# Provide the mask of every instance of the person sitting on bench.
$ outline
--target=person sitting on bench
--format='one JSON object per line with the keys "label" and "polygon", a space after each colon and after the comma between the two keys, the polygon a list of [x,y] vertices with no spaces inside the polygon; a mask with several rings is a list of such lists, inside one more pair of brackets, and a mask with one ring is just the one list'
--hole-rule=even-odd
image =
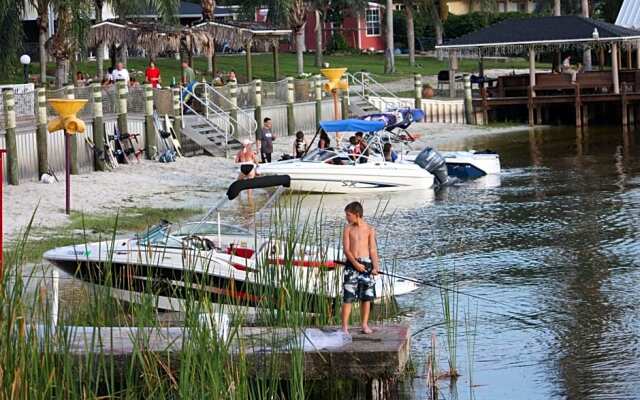
{"label": "person sitting on bench", "polygon": [[571,75],[571,82],[573,85],[576,81],[576,76],[578,72],[578,70],[571,65],[571,56],[567,56],[564,60],[562,64],[562,73],[568,74]]}

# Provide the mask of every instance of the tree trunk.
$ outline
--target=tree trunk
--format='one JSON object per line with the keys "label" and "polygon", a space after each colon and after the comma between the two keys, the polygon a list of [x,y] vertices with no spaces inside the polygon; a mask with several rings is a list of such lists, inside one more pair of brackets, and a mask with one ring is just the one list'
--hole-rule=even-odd
{"label": "tree trunk", "polygon": [[[431,9],[431,15],[436,37],[436,44],[439,45],[443,44],[444,29],[441,21],[439,12],[437,7],[433,6]],[[443,52],[438,49],[437,54],[438,59],[441,61],[443,60]]]}
{"label": "tree trunk", "polygon": [[[96,45],[96,74],[98,80],[102,80],[104,76],[104,44],[101,42]],[[95,14],[95,24],[102,22],[102,14],[103,0],[97,0],[94,2]]]}
{"label": "tree trunk", "polygon": [[315,10],[316,31],[315,40],[316,53],[315,56],[315,66],[321,68],[323,63],[323,19],[321,15],[320,10]]}
{"label": "tree trunk", "polygon": [[[592,62],[591,51],[589,48],[585,48],[583,52],[583,65],[585,71],[591,71],[592,67]],[[581,0],[581,6],[582,16],[588,18],[589,16],[589,0]]]}
{"label": "tree trunk", "polygon": [[65,60],[61,59],[56,59],[56,64],[55,85],[57,89],[62,88],[65,82]]}
{"label": "tree trunk", "polygon": [[47,59],[48,56],[45,44],[47,39],[47,32],[45,29],[44,31],[40,30],[38,36],[39,53],[40,63],[40,82],[45,85],[46,81]]}
{"label": "tree trunk", "polygon": [[412,4],[407,2],[405,5],[405,12],[407,20],[407,38],[409,53],[409,62],[410,66],[415,66],[415,41],[414,18]]}
{"label": "tree trunk", "polygon": [[128,59],[128,46],[123,44],[122,46],[121,44],[121,59],[120,61],[125,65],[123,66],[127,67]]}
{"label": "tree trunk", "polygon": [[207,74],[213,78],[214,77],[213,62],[213,48],[209,48],[207,51],[206,55],[207,61]]}
{"label": "tree trunk", "polygon": [[561,14],[561,0],[554,0],[554,11],[553,15],[556,16],[560,16]]}
{"label": "tree trunk", "polygon": [[390,74],[395,73],[394,43],[393,36],[393,0],[386,0],[385,16],[386,28],[386,40],[385,61],[384,70],[385,74]]}
{"label": "tree trunk", "polygon": [[296,42],[296,48],[297,70],[297,75],[301,75],[304,74],[304,32],[305,24],[298,28],[295,32]]}

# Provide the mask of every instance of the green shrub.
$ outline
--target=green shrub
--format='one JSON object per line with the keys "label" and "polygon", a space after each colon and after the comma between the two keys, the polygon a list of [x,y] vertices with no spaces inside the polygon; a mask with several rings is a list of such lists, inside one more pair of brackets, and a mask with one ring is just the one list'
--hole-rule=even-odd
{"label": "green shrub", "polygon": [[449,16],[443,25],[444,29],[445,38],[450,39],[455,38],[507,19],[516,19],[527,18],[535,16],[531,14],[516,12],[501,13],[479,12],[473,12],[465,15],[461,15],[449,14]]}
{"label": "green shrub", "polygon": [[335,32],[332,36],[329,42],[328,47],[329,52],[335,53],[336,52],[347,52],[351,50],[344,36],[339,32]]}

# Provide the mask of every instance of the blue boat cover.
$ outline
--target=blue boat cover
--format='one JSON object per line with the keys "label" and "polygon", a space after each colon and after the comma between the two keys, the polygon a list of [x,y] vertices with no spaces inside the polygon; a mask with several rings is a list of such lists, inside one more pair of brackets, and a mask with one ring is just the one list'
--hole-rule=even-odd
{"label": "blue boat cover", "polygon": [[386,124],[382,121],[369,121],[357,119],[348,119],[344,120],[340,120],[320,121],[320,127],[328,133],[333,132],[373,132],[383,130]]}

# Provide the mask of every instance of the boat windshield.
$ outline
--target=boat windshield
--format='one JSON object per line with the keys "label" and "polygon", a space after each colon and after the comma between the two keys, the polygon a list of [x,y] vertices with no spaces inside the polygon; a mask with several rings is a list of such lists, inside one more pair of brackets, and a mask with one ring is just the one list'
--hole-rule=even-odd
{"label": "boat windshield", "polygon": [[320,149],[316,148],[305,155],[300,161],[307,162],[323,162],[328,160],[338,155],[335,151],[326,149]]}
{"label": "boat windshield", "polygon": [[[218,224],[214,222],[206,222],[202,223],[198,222],[185,224],[172,233],[174,236],[197,235],[218,235]],[[241,227],[225,224],[220,224],[220,235],[241,236],[251,236],[252,234],[250,231]]]}
{"label": "boat windshield", "polygon": [[171,234],[169,230],[170,230],[171,225],[167,223],[161,223],[150,228],[145,232],[137,234],[136,238],[141,246],[160,246],[178,248],[183,248],[182,241]]}

